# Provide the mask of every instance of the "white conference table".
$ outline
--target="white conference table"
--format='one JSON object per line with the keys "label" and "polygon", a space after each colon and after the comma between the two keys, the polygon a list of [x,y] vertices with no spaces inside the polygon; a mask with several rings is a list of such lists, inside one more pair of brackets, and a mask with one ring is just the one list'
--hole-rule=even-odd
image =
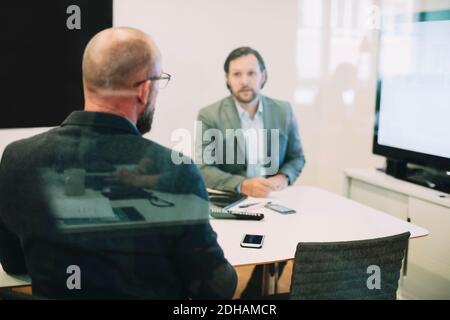
{"label": "white conference table", "polygon": [[[239,266],[271,263],[294,259],[296,247],[299,242],[332,242],[371,239],[389,236],[409,231],[412,239],[428,235],[427,230],[377,210],[368,207],[338,195],[314,187],[302,186],[293,186],[281,191],[271,193],[269,197],[264,199],[249,198],[235,206],[247,203],[271,201],[296,210],[296,213],[284,215],[262,207],[251,207],[245,210],[255,212],[261,212],[265,214],[265,218],[261,221],[227,220],[211,219],[211,225],[218,235],[218,241],[221,246],[228,261],[234,266]],[[24,286],[30,283],[29,278],[25,276],[16,277],[8,275],[0,267],[0,287]],[[244,234],[260,234],[265,235],[264,245],[261,249],[241,248],[240,243]],[[138,210],[144,210],[141,206]]]}
{"label": "white conference table", "polygon": [[[264,264],[263,294],[269,294],[277,291],[277,285],[278,273],[277,262],[294,259],[298,242],[334,242],[372,239],[390,236],[409,231],[411,239],[428,235],[428,230],[343,197],[318,188],[305,186],[293,186],[279,192],[272,192],[266,199],[249,198],[230,209],[240,211],[244,210],[264,213],[265,217],[262,221],[234,220],[223,220],[215,219],[211,220],[211,225],[218,235],[218,241],[221,246],[228,261],[234,266]],[[239,206],[247,203],[264,202],[269,201],[297,210],[292,214],[282,214],[263,207],[250,207],[246,209],[240,209]],[[239,247],[244,234],[256,234],[265,236],[263,247],[259,249]],[[273,277],[269,272],[269,263],[272,263]]]}
{"label": "white conference table", "polygon": [[[385,237],[409,231],[412,238],[426,236],[429,232],[425,229],[354,201],[324,190],[315,187],[303,186],[293,186],[278,192],[272,192],[268,198],[260,199],[251,197],[231,208],[240,211],[244,210],[264,213],[265,218],[259,221],[211,219],[211,225],[218,235],[218,242],[222,247],[226,257],[232,265],[237,266],[268,263],[293,259],[298,242],[329,242],[363,240]],[[295,214],[282,214],[263,207],[250,207],[246,209],[241,209],[237,206],[249,203],[268,201],[297,210]],[[244,248],[240,247],[240,243],[244,234],[255,234],[266,235],[262,249]]]}

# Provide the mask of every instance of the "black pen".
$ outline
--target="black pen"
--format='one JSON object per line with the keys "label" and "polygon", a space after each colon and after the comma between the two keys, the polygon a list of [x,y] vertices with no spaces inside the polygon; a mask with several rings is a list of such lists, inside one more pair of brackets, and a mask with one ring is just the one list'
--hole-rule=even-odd
{"label": "black pen", "polygon": [[[241,205],[240,204],[239,208],[246,208],[256,205],[263,203],[261,202],[256,202],[258,203],[253,203]],[[269,204],[272,202],[267,202],[264,204]]]}

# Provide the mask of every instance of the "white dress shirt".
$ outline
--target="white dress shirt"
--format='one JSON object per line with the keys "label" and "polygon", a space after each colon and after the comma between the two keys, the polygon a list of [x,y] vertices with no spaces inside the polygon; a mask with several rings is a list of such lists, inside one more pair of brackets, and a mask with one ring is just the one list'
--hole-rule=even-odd
{"label": "white dress shirt", "polygon": [[241,122],[242,129],[247,132],[245,142],[245,153],[247,166],[246,175],[248,177],[264,176],[264,169],[263,167],[265,155],[265,149],[263,135],[264,124],[263,119],[263,105],[261,99],[259,101],[257,111],[252,120],[247,111],[241,107],[238,101],[234,100]]}

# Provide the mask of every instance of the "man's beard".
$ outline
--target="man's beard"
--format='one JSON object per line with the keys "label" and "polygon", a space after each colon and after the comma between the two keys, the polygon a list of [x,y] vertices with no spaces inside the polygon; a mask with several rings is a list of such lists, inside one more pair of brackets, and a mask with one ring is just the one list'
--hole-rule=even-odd
{"label": "man's beard", "polygon": [[151,130],[155,108],[153,107],[148,106],[144,112],[140,115],[138,117],[136,125],[139,132],[143,135],[147,133]]}
{"label": "man's beard", "polygon": [[234,92],[230,90],[235,98],[238,102],[246,104],[251,102],[255,100],[258,96],[258,93],[257,93],[253,90],[250,89],[252,93],[250,98],[246,99],[240,97],[239,92]]}

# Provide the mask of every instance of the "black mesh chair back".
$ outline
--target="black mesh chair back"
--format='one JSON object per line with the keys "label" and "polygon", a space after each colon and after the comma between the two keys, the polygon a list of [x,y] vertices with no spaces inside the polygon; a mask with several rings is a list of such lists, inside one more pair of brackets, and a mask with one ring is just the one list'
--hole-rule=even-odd
{"label": "black mesh chair back", "polygon": [[402,234],[381,238],[357,241],[326,243],[301,243],[297,245],[292,276],[290,299],[375,299],[396,299],[398,284],[402,263],[411,233],[407,232]]}

